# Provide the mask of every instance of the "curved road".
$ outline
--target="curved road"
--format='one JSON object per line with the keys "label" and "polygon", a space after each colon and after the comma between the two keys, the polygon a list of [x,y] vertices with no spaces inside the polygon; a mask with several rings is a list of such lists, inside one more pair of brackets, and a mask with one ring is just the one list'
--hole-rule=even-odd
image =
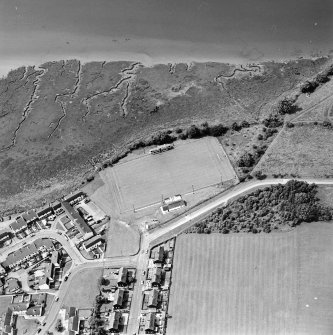
{"label": "curved road", "polygon": [[[141,282],[142,278],[142,270],[146,269],[148,259],[148,255],[145,251],[158,239],[168,239],[176,235],[178,231],[173,233],[176,228],[180,228],[192,221],[225,204],[230,200],[244,193],[260,187],[287,183],[290,179],[266,179],[247,182],[237,185],[231,189],[204,204],[199,208],[195,208],[184,215],[170,222],[164,226],[143,234],[139,253],[134,256],[130,256],[106,258],[95,260],[86,260],[78,251],[71,251],[77,261],[73,266],[71,270],[71,274],[67,282],[63,282],[58,294],[59,300],[53,303],[49,312],[46,316],[46,325],[42,328],[43,334],[50,329],[56,320],[60,309],[64,301],[73,278],[85,269],[104,267],[119,267],[124,266],[135,267],[137,270],[137,285],[135,285],[132,301],[130,317],[128,327],[128,334],[136,332],[138,326],[137,322],[140,311],[141,296],[142,288]],[[296,179],[310,183],[328,185],[333,185],[333,180],[308,178],[306,179]],[[57,234],[50,236],[49,232],[44,231],[45,237],[49,237],[54,238],[61,243],[65,242],[66,251],[70,243],[62,236]]]}

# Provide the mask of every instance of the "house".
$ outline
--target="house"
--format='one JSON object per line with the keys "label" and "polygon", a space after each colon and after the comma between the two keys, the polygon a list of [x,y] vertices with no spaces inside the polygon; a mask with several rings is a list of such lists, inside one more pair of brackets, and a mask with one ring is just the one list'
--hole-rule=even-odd
{"label": "house", "polygon": [[159,295],[159,291],[155,288],[149,292],[148,301],[147,307],[152,308],[157,308]]}
{"label": "house", "polygon": [[35,210],[30,210],[28,211],[22,215],[23,218],[26,222],[28,224],[35,222],[38,218],[37,213],[36,214]]}
{"label": "house", "polygon": [[7,282],[7,289],[9,293],[16,293],[21,291],[21,289],[20,282],[15,278],[10,278]]}
{"label": "house", "polygon": [[115,311],[111,313],[108,319],[108,326],[105,328],[111,333],[117,333],[119,332],[119,328],[121,317],[121,312],[119,311]]}
{"label": "house", "polygon": [[23,264],[23,263],[31,261],[33,263],[37,260],[33,260],[41,251],[46,258],[48,252],[54,249],[54,245],[50,239],[44,238],[46,239],[37,239],[32,243],[21,248],[15,251],[8,255],[6,260],[1,265],[6,269],[12,269]]}
{"label": "house", "polygon": [[150,334],[155,333],[155,329],[156,313],[148,313],[146,317],[145,324],[145,332],[146,334]]}
{"label": "house", "polygon": [[68,330],[64,333],[67,334],[74,335],[79,334],[79,321],[78,312],[76,308],[74,307],[67,307],[65,312],[65,316],[64,327]]}
{"label": "house", "polygon": [[161,206],[160,208],[162,212],[162,214],[166,214],[173,211],[177,210],[185,206],[186,205],[185,201],[181,200],[167,205]]}
{"label": "house", "polygon": [[51,255],[51,259],[50,259],[52,264],[56,267],[59,267],[60,265],[60,255],[59,251],[55,250],[53,250]]}
{"label": "house", "polygon": [[153,271],[152,275],[151,284],[154,287],[159,287],[161,284],[162,271],[161,268],[154,268]]}
{"label": "house", "polygon": [[40,290],[45,290],[50,289],[50,279],[48,277],[44,276],[40,277],[39,277],[38,281],[38,285]]}
{"label": "house", "polygon": [[40,220],[43,219],[44,219],[53,214],[53,210],[51,206],[47,205],[39,209],[37,209],[37,215]]}
{"label": "house", "polygon": [[104,240],[102,239],[101,235],[97,235],[83,242],[83,246],[86,251],[88,252],[99,247],[99,246],[103,244]]}
{"label": "house", "polygon": [[25,315],[33,317],[40,316],[44,315],[43,314],[43,307],[42,305],[39,305],[30,307],[26,310],[26,314]]}
{"label": "house", "polygon": [[12,334],[12,331],[13,329],[11,325],[12,325],[12,320],[13,312],[11,308],[9,307],[8,306],[6,313],[5,313],[1,323],[2,325],[2,330],[3,330],[2,334],[6,335],[8,334]]}
{"label": "house", "polygon": [[79,332],[79,318],[77,314],[73,316],[71,316],[68,320],[68,331],[71,332],[73,333],[71,334],[78,334]]}
{"label": "house", "polygon": [[86,196],[84,192],[80,191],[78,191],[71,194],[70,194],[64,197],[64,201],[68,202],[71,205],[76,203],[77,202],[81,200]]}
{"label": "house", "polygon": [[27,224],[25,220],[21,217],[18,217],[14,222],[10,224],[10,227],[13,231],[16,234],[27,229]]}
{"label": "house", "polygon": [[164,259],[164,248],[163,246],[159,246],[157,250],[155,252],[154,257],[154,261],[153,259],[154,264],[158,263],[162,263]]}
{"label": "house", "polygon": [[69,217],[82,237],[83,240],[87,240],[93,236],[93,232],[89,226],[79,214],[67,201],[63,201],[61,204],[68,217]]}
{"label": "house", "polygon": [[119,270],[117,284],[118,282],[118,286],[123,287],[127,285],[128,268],[127,270],[127,268],[121,267]]}
{"label": "house", "polygon": [[122,289],[119,289],[115,292],[114,296],[113,307],[114,309],[118,309],[122,308],[124,296],[124,292],[126,292]]}

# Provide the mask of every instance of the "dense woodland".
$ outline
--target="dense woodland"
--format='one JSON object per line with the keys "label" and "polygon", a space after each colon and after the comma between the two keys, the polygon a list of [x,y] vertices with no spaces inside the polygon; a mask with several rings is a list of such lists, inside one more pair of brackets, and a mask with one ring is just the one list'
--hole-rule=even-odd
{"label": "dense woodland", "polygon": [[257,190],[250,194],[241,197],[229,204],[225,207],[219,208],[213,212],[206,218],[186,230],[185,233],[205,233],[207,234],[215,232],[226,234],[230,232],[248,232],[257,233],[264,232],[268,233],[275,229],[281,230],[296,226],[303,222],[326,221],[331,220],[333,215],[333,209],[325,206],[321,205],[317,196],[317,185],[299,181],[293,180],[284,185],[280,184]]}

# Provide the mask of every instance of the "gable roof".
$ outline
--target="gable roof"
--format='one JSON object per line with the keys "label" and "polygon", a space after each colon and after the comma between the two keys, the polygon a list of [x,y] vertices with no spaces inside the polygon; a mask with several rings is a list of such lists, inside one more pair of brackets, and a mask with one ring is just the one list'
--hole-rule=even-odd
{"label": "gable roof", "polygon": [[63,201],[62,204],[62,206],[68,216],[74,223],[76,227],[82,235],[89,234],[87,233],[92,233],[92,231],[88,224],[87,224],[79,214],[67,201]]}

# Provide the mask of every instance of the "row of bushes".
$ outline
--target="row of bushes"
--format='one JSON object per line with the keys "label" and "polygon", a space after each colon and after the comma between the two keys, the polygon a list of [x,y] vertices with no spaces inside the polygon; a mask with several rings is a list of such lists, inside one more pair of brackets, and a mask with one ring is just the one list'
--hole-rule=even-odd
{"label": "row of bushes", "polygon": [[306,81],[301,87],[301,92],[310,94],[314,92],[320,85],[330,81],[330,77],[333,76],[333,65],[332,65],[317,75],[314,79]]}
{"label": "row of bushes", "polygon": [[284,185],[280,184],[256,190],[250,194],[241,197],[229,204],[225,207],[219,208],[213,212],[206,218],[186,230],[185,233],[205,233],[218,232],[222,233],[237,232],[254,232],[252,233],[264,232],[268,233],[273,229],[280,229],[284,226],[293,227],[300,224],[301,222],[328,221],[332,219],[333,213],[333,209],[320,204],[317,196],[317,185],[299,181],[293,180]]}

